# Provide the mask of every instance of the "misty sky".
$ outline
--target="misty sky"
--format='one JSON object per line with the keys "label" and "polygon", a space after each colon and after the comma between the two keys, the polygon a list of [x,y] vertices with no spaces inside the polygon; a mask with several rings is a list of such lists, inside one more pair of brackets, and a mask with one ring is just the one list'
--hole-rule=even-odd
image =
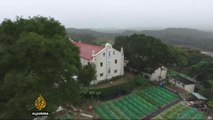
{"label": "misty sky", "polygon": [[213,29],[213,0],[2,0],[0,4],[0,22],[2,22],[5,18],[9,18],[14,20],[16,16],[21,16],[25,17],[39,15],[44,16],[48,16],[53,17],[61,22],[65,27],[86,28],[138,28],[151,27],[155,28],[176,27],[185,27],[203,29]]}

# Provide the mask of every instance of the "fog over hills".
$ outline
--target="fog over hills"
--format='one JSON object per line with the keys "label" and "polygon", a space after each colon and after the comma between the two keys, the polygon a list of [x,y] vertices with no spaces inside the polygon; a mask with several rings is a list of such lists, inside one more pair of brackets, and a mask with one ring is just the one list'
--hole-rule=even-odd
{"label": "fog over hills", "polygon": [[101,41],[110,41],[112,42],[115,38],[116,36],[123,35],[139,34],[143,34],[155,37],[161,40],[170,44],[181,45],[190,47],[197,48],[210,51],[213,51],[213,32],[201,31],[201,30],[185,28],[170,28],[159,30],[133,30],[113,29],[97,29],[93,30],[89,29],[81,29],[69,28],[68,27],[67,32],[74,40],[79,40],[83,41],[88,42],[94,41],[99,43]]}

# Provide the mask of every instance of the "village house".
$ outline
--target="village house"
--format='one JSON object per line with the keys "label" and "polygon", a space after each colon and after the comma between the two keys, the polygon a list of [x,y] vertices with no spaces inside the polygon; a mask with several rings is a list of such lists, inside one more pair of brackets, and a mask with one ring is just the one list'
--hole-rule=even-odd
{"label": "village house", "polygon": [[94,45],[86,43],[78,42],[74,42],[74,46],[75,44],[80,50],[80,57],[81,63],[83,66],[88,64],[90,63],[95,65],[96,71],[96,80],[94,80],[90,83],[92,84],[96,84],[103,81],[108,80],[109,80],[114,77],[124,75],[124,59],[123,48],[119,51],[113,48],[111,44],[108,43],[104,46],[106,47]]}
{"label": "village house", "polygon": [[166,79],[167,73],[167,68],[162,65],[159,67],[158,67],[152,71],[141,72],[141,74],[151,81],[153,81],[158,82],[163,80]]}
{"label": "village house", "polygon": [[165,79],[166,77],[167,72],[167,68],[163,66],[159,67],[156,69],[155,70],[152,74],[151,72],[150,78],[150,81],[160,81]]}
{"label": "village house", "polygon": [[189,79],[188,79],[185,77],[178,75],[170,77],[169,78],[169,82],[182,89],[190,93],[193,93],[194,91],[194,90],[196,83],[193,81]]}

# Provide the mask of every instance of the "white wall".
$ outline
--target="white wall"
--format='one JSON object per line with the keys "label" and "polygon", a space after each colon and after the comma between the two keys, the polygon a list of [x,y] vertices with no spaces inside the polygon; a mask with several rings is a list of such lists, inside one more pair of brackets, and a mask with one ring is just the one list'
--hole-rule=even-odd
{"label": "white wall", "polygon": [[89,61],[83,58],[80,58],[80,59],[82,66],[88,65],[88,63]]}
{"label": "white wall", "polygon": [[[92,82],[91,83],[91,84],[95,84],[101,81],[108,80],[112,78],[113,77],[124,75],[124,57],[123,53],[120,52],[113,48],[112,47],[110,44],[107,44],[104,49],[103,49],[94,55],[93,60],[92,60],[96,67],[96,76],[97,80]],[[100,66],[101,62],[104,65]],[[115,63],[115,60],[117,60],[117,63]],[[103,74],[103,76],[100,76],[100,74]],[[108,74],[109,69],[110,71]]]}
{"label": "white wall", "polygon": [[[160,69],[160,67],[155,70],[151,75],[150,77],[150,81],[158,81],[162,80],[166,78],[167,70],[166,68],[162,66]],[[162,68],[164,69],[161,69]],[[162,79],[159,79],[160,78]]]}
{"label": "white wall", "polygon": [[186,85],[177,81],[175,82],[176,81],[172,78],[169,78],[169,82],[176,85],[178,87],[190,93],[194,92],[195,84],[192,84]]}
{"label": "white wall", "polygon": [[190,93],[193,93],[194,92],[195,84],[189,84],[191,85],[186,85],[185,88],[186,91]]}
{"label": "white wall", "polygon": [[167,68],[164,67],[164,70],[161,71],[161,79],[166,79],[167,72]]}
{"label": "white wall", "polygon": [[[93,57],[95,58],[93,58],[95,62],[94,61],[96,68],[96,74],[97,82],[101,81],[106,79],[106,53],[104,49],[102,50],[98,53],[98,54]],[[101,78],[100,74],[103,73],[103,75]],[[100,66],[101,62],[103,65],[104,66]],[[103,55],[105,52],[105,58]]]}

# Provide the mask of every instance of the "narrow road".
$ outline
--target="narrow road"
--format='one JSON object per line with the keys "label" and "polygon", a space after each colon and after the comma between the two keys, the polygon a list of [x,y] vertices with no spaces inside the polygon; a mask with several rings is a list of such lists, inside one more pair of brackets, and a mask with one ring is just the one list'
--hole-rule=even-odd
{"label": "narrow road", "polygon": [[181,102],[183,100],[179,98],[180,99],[178,99],[174,101],[169,104],[168,104],[160,109],[157,109],[156,111],[142,119],[143,120],[149,120],[154,117],[156,116],[168,108],[172,106],[177,103]]}

